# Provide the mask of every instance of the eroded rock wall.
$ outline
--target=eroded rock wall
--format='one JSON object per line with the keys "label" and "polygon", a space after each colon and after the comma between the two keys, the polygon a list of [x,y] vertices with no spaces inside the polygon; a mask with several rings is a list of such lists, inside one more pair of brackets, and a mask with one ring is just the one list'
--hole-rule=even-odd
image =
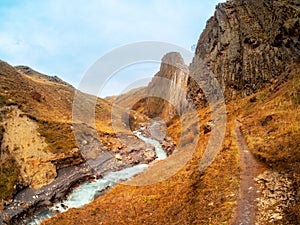
{"label": "eroded rock wall", "polygon": [[[214,16],[210,18],[204,30],[199,39],[196,49],[196,55],[190,67],[190,73],[199,77],[199,61],[204,61],[209,67],[219,82],[223,89],[227,99],[231,99],[238,95],[245,96],[257,92],[267,85],[273,83],[285,73],[288,65],[299,60],[300,52],[300,5],[299,1],[293,0],[232,0],[218,5],[215,12]],[[190,95],[195,101],[200,106],[204,104],[203,95],[199,90],[199,86],[190,78],[188,84]]]}
{"label": "eroded rock wall", "polygon": [[179,115],[188,107],[188,102],[186,97],[186,93],[188,78],[189,73],[188,68],[185,64],[180,54],[176,52],[172,52],[165,55],[162,59],[162,63],[159,72],[154,76],[152,80],[149,84],[146,91],[148,98],[145,105],[146,111],[149,117],[154,117],[159,116],[167,120],[171,120],[174,116]]}

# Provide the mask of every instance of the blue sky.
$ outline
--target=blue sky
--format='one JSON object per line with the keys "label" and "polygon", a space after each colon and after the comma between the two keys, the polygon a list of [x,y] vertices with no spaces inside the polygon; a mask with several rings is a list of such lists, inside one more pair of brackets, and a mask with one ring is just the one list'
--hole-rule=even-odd
{"label": "blue sky", "polygon": [[[43,73],[57,76],[77,87],[88,68],[99,58],[114,48],[134,42],[143,41],[160,41],[175,44],[190,50],[192,45],[197,43],[200,34],[209,18],[213,14],[216,4],[224,1],[220,0],[150,0],[146,1],[128,0],[75,0],[71,1],[63,0],[28,0],[24,1],[18,0],[0,0],[0,59],[14,65],[27,65]],[[158,70],[159,64],[147,64],[125,69],[114,76],[107,84],[100,95],[104,96],[117,94],[134,80],[151,76]]]}

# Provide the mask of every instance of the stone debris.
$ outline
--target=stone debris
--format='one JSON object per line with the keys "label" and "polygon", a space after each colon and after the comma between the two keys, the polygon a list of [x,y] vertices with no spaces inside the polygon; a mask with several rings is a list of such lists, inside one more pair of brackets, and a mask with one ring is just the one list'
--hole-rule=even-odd
{"label": "stone debris", "polygon": [[288,175],[283,172],[276,172],[268,170],[256,177],[255,180],[258,183],[261,194],[261,197],[256,199],[258,207],[258,213],[256,221],[256,225],[265,224],[269,224],[269,223],[281,225],[287,225],[287,221],[282,221],[284,218],[285,212],[284,214],[285,209],[289,208],[295,205],[296,195],[296,191],[294,187],[294,183]]}
{"label": "stone debris", "polygon": [[114,156],[116,160],[122,160],[122,158],[121,154],[117,154]]}
{"label": "stone debris", "polygon": [[204,134],[211,132],[215,125],[213,122],[214,121],[210,121],[208,122],[204,125],[203,126]]}
{"label": "stone debris", "polygon": [[170,156],[176,149],[176,145],[175,140],[174,142],[171,138],[167,137],[162,141],[161,145],[164,150],[167,154],[167,156]]}

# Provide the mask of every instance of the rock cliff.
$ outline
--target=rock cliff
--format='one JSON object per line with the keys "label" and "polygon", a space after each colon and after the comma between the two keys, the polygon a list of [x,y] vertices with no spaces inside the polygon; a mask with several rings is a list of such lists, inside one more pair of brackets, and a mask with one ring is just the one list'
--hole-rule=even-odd
{"label": "rock cliff", "polygon": [[163,57],[160,69],[158,73],[156,73],[152,80],[147,87],[146,92],[148,97],[146,101],[145,107],[147,115],[151,117],[159,116],[167,120],[171,119],[177,115],[181,115],[184,109],[188,106],[188,102],[186,97],[186,93],[188,77],[188,68],[185,64],[180,54],[176,52],[172,52],[167,54]]}
{"label": "rock cliff", "polygon": [[[198,41],[193,62],[187,67],[179,53],[172,52],[167,54],[163,57],[160,69],[146,88],[146,99],[142,105],[145,109],[145,113],[150,117],[160,116],[167,120],[181,114],[183,108],[189,107],[186,92],[196,106],[202,107],[207,105],[207,94],[214,95],[213,82],[206,74],[211,73],[216,78],[227,101],[239,96],[244,97],[257,92],[268,86],[286,78],[289,71],[288,66],[300,61],[300,2],[295,0],[268,0],[264,1],[256,0],[247,1],[241,0],[232,0],[218,5],[214,15],[208,20],[207,24]],[[210,84],[207,90],[203,91],[203,85]],[[192,77],[200,78],[197,82]],[[141,107],[140,103],[134,109]],[[201,83],[202,87],[197,84]]]}
{"label": "rock cliff", "polygon": [[[206,27],[200,37],[196,48],[195,57],[190,67],[190,73],[198,77],[199,69],[199,61],[204,61],[216,77],[222,87],[227,99],[231,99],[238,95],[246,96],[256,92],[266,86],[285,76],[288,65],[299,60],[300,54],[300,30],[299,26],[300,22],[300,5],[299,1],[291,0],[264,0],[266,1],[254,0],[249,1],[241,0],[233,0],[219,4],[216,8],[215,15],[208,20]],[[204,105],[205,99],[198,86],[194,80],[190,78],[188,83],[189,93],[197,105]]]}
{"label": "rock cliff", "polygon": [[36,123],[21,112],[16,106],[4,108],[1,112],[5,114],[5,122],[3,127],[5,131],[2,142],[2,153],[6,154],[13,155],[20,168],[20,178],[24,186],[29,186],[33,188],[38,188],[53,181],[57,174],[55,165],[51,161],[57,160],[54,154],[46,151],[47,145],[44,138],[37,132],[38,127]]}

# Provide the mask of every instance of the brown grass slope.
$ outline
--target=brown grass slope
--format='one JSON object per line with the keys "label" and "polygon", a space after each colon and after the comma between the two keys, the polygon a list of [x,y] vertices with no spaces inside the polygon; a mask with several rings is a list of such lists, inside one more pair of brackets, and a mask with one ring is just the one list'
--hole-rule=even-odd
{"label": "brown grass slope", "polygon": [[[32,121],[37,124],[37,130],[41,137],[45,139],[47,147],[44,151],[48,152],[55,155],[54,159],[50,162],[55,164],[57,169],[63,167],[77,164],[82,162],[83,158],[78,150],[78,144],[75,139],[72,129],[72,107],[74,95],[76,90],[70,85],[55,77],[46,76],[27,67],[20,67],[15,68],[0,60],[0,91],[1,124],[3,122],[8,110],[2,110],[4,107],[11,106],[17,107],[22,113]],[[14,155],[7,154],[7,150],[2,146],[1,158],[2,160],[0,174],[0,199],[8,199],[12,197],[18,187],[23,188],[19,181],[18,174],[18,170],[20,162],[16,163]],[[111,122],[111,112],[112,104],[102,99],[98,98],[95,107],[96,116],[95,121],[98,133],[104,144],[110,144],[115,142],[115,132]],[[123,111],[118,107],[115,111],[115,116],[121,118]],[[3,123],[0,128],[0,138],[1,142],[5,131]],[[80,106],[84,111],[87,106],[84,100]],[[120,128],[119,131],[126,134],[127,131]],[[92,96],[86,95],[86,102]],[[24,133],[28,132],[24,129]]]}
{"label": "brown grass slope", "polygon": [[[219,224],[228,224],[232,216],[238,196],[239,182],[239,156],[234,129],[236,120],[242,121],[242,129],[250,149],[255,155],[260,160],[273,170],[286,171],[292,176],[298,185],[298,194],[299,196],[300,159],[299,144],[300,126],[299,121],[300,89],[299,74],[300,66],[295,66],[284,80],[278,80],[274,85],[246,98],[233,100],[227,106],[228,119],[226,133],[222,148],[213,164],[203,173],[199,172],[198,165],[210,134],[204,134],[202,128],[199,142],[191,160],[177,173],[165,181],[148,186],[140,187],[121,185],[114,188],[88,205],[80,209],[72,209],[68,212],[59,215],[42,224],[72,224],[76,223],[85,224]],[[283,219],[283,223],[299,224],[299,197],[297,206],[286,211],[286,218]],[[199,111],[201,127],[210,119],[209,109],[203,109]],[[171,135],[176,136],[180,130],[180,126],[175,124],[168,129]],[[190,148],[188,143],[180,150],[182,155]],[[191,126],[197,118],[190,118],[186,115],[190,122],[187,126]],[[153,173],[163,173],[159,164]],[[265,119],[272,114],[272,120]],[[193,136],[193,132],[188,135]]]}
{"label": "brown grass slope", "polygon": [[[43,224],[71,224],[75,223],[88,224],[206,224],[210,223],[215,224],[219,224],[226,223],[231,216],[231,212],[235,204],[235,197],[238,191],[238,156],[236,144],[233,138],[233,124],[227,127],[226,138],[221,151],[213,165],[203,175],[199,171],[199,160],[205,148],[209,135],[202,132],[198,145],[192,157],[184,167],[180,169],[178,173],[166,180],[155,184],[142,187],[137,187],[124,185],[120,185],[114,188],[105,195],[100,197],[90,204],[80,209],[72,209],[68,212],[57,216]],[[164,162],[160,162],[155,165],[151,173],[163,174]],[[185,152],[190,150],[191,145],[187,144],[179,151],[179,156],[185,157]],[[205,120],[209,115],[203,113],[203,120]],[[188,133],[187,138],[194,135],[193,133]],[[143,173],[140,179],[147,179]],[[192,124],[195,118],[189,118]]]}
{"label": "brown grass slope", "polygon": [[139,113],[143,115],[148,115],[146,111],[144,106],[147,98],[147,87],[138,87],[140,88],[135,88],[127,92],[117,96],[114,96],[105,98],[106,100],[110,102],[115,106],[117,106],[123,108],[127,108],[131,109],[135,112]]}
{"label": "brown grass slope", "polygon": [[300,68],[299,64],[294,69],[288,68],[292,71],[284,78],[289,80],[278,87],[275,85],[251,97],[253,99],[257,99],[257,103],[249,103],[249,97],[241,102],[239,111],[241,112],[239,116],[242,123],[242,130],[251,151],[257,158],[263,162],[270,168],[276,171],[282,171],[288,174],[294,182],[294,189],[298,196],[296,196],[297,201],[295,206],[287,211],[285,219],[293,224],[300,224],[300,76]]}
{"label": "brown grass slope", "polygon": [[117,96],[113,96],[105,98],[105,99],[113,104],[120,105],[118,106],[128,107],[132,106],[139,100],[143,99],[146,95],[146,87],[138,87],[140,88],[135,88],[131,90],[126,93]]}

